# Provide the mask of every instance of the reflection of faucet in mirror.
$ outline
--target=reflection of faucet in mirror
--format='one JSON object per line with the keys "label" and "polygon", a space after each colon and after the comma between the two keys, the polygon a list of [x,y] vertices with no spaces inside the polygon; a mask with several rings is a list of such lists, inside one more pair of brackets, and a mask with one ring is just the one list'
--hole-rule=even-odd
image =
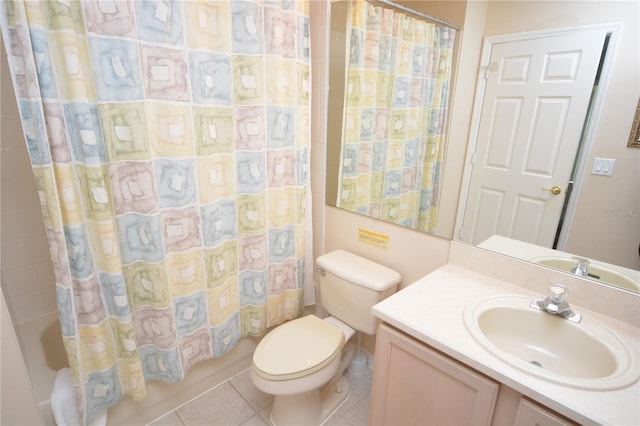
{"label": "reflection of faucet in mirror", "polygon": [[584,277],[589,276],[588,269],[590,263],[588,259],[577,257],[571,257],[574,262],[573,266],[570,271],[572,274]]}
{"label": "reflection of faucet in mirror", "polygon": [[476,246],[478,247],[514,257],[547,267],[604,283],[614,285],[620,288],[634,292],[640,292],[640,271],[590,259],[582,258],[571,253],[555,250],[505,237],[494,235]]}

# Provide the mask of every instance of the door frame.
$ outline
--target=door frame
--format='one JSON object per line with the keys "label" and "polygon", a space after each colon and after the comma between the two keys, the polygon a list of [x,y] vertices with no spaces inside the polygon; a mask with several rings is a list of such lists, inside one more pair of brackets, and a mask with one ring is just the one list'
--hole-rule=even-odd
{"label": "door frame", "polygon": [[485,91],[487,80],[484,76],[489,69],[492,50],[494,45],[504,43],[559,36],[578,31],[594,29],[604,29],[610,36],[602,67],[599,83],[599,89],[596,93],[584,134],[584,140],[578,153],[578,163],[571,196],[567,204],[566,214],[558,241],[557,249],[562,250],[566,247],[573,224],[573,220],[580,197],[585,176],[590,172],[589,163],[601,117],[609,84],[611,72],[620,35],[623,28],[623,22],[608,23],[551,29],[499,35],[484,37],[478,72],[464,166],[454,230],[454,239],[462,241],[461,235],[469,190],[474,158],[476,152]]}

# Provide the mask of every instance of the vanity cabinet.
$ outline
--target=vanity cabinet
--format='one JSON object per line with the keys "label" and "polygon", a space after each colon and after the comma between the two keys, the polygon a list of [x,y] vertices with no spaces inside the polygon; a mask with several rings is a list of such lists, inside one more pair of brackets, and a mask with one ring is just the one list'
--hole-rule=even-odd
{"label": "vanity cabinet", "polygon": [[520,398],[520,401],[516,415],[514,425],[536,426],[540,425],[551,426],[555,426],[574,425],[576,424],[566,419],[538,404],[525,398]]}
{"label": "vanity cabinet", "polygon": [[551,426],[576,424],[571,421],[527,398],[510,388],[483,375],[421,342],[386,324],[380,323],[376,338],[375,361],[370,413],[372,425],[540,425]]}
{"label": "vanity cabinet", "polygon": [[375,364],[371,405],[371,425],[378,425],[490,425],[499,389],[499,383],[487,378],[432,349],[420,342],[382,323],[376,335]]}

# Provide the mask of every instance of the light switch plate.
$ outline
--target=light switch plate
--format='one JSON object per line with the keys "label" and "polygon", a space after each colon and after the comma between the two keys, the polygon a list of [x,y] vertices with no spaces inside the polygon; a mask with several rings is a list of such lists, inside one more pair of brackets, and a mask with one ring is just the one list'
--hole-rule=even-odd
{"label": "light switch plate", "polygon": [[601,158],[595,157],[593,168],[591,174],[595,175],[608,176],[612,176],[613,169],[614,167],[615,159]]}

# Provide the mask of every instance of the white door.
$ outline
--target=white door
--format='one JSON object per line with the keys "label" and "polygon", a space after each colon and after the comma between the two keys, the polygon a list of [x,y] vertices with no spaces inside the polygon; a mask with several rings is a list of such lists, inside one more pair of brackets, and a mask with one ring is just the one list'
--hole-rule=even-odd
{"label": "white door", "polygon": [[605,29],[588,29],[552,36],[493,44],[483,103],[463,225],[460,235],[463,241],[476,244],[495,234],[548,247],[552,246],[564,202],[565,191],[569,182],[606,36]]}

